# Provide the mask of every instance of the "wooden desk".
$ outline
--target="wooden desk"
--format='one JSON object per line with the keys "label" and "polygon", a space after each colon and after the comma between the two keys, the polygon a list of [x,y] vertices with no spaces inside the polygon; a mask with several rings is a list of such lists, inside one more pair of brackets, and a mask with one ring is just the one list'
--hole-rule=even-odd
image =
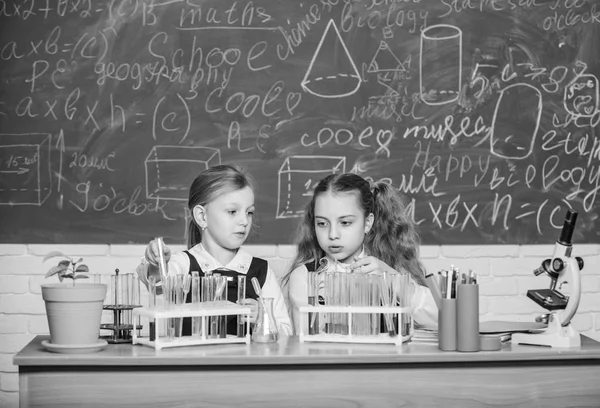
{"label": "wooden desk", "polygon": [[200,346],[156,351],[145,346],[111,345],[99,353],[74,355],[49,353],[39,344],[48,336],[38,336],[14,357],[14,363],[19,366],[20,396],[21,407],[117,406],[140,407],[226,407],[240,406],[256,408],[285,407],[399,407],[426,406],[453,407],[493,406],[560,407],[600,407],[600,343],[583,336],[581,349],[556,349],[528,346],[506,346],[501,351],[472,353],[440,352],[435,344],[375,345],[312,343],[299,343],[296,337],[284,338],[274,344]]}

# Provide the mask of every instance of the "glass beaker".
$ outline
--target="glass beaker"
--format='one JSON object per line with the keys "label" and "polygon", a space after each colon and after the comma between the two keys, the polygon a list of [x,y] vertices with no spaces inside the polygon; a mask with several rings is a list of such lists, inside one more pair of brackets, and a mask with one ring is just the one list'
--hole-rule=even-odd
{"label": "glass beaker", "polygon": [[[259,306],[258,311],[258,318],[252,334],[252,341],[262,343],[269,343],[278,341],[279,335],[277,325],[273,311],[273,298],[265,297],[262,302],[258,302]],[[263,307],[263,303],[264,301],[264,309]]]}

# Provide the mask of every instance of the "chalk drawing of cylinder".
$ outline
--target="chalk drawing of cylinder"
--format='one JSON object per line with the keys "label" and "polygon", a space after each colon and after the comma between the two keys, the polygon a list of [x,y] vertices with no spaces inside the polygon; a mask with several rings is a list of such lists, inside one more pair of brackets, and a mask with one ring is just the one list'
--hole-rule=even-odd
{"label": "chalk drawing of cylinder", "polygon": [[493,115],[490,133],[490,150],[492,154],[498,157],[510,159],[525,159],[532,153],[539,128],[542,112],[542,94],[538,89],[531,85],[524,83],[517,83],[508,86],[501,91]]}
{"label": "chalk drawing of cylinder", "polygon": [[441,105],[451,103],[458,100],[461,91],[462,73],[462,31],[456,26],[442,24],[431,26],[421,32],[419,74],[421,100],[428,105]]}

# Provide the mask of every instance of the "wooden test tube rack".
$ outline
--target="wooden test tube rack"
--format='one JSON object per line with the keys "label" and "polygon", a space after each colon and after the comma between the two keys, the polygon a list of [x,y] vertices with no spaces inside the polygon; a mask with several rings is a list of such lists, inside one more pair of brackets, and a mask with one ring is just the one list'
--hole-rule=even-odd
{"label": "wooden test tube rack", "polygon": [[398,345],[410,340],[413,334],[403,336],[399,333],[395,336],[391,336],[386,332],[382,331],[379,335],[359,335],[352,332],[353,320],[353,316],[357,314],[381,314],[396,315],[399,322],[403,313],[410,313],[410,307],[404,307],[363,306],[361,307],[353,306],[328,306],[320,305],[318,306],[302,306],[298,309],[302,315],[306,315],[306,321],[309,321],[308,317],[310,313],[317,313],[321,316],[327,313],[347,314],[348,334],[338,334],[324,333],[310,334],[304,333],[304,325],[301,325],[299,336],[299,342],[322,342],[345,343],[393,344]]}
{"label": "wooden test tube rack", "polygon": [[[246,325],[246,331],[245,336],[241,337],[233,335],[227,335],[223,337],[216,338],[207,336],[208,322],[208,317],[238,315],[249,316],[251,312],[250,307],[244,307],[228,301],[219,302],[191,303],[168,307],[138,308],[133,310],[134,316],[138,315],[145,319],[151,320],[154,319],[156,330],[155,340],[152,340],[148,337],[142,337],[137,335],[136,331],[133,332],[133,344],[142,344],[159,350],[163,348],[215,344],[220,344],[243,343],[249,344],[251,340],[249,329],[249,325]],[[166,333],[160,333],[159,327],[162,327],[162,322],[170,318],[182,318],[185,317],[206,317],[201,320],[201,334],[197,335],[176,337],[171,340]]]}

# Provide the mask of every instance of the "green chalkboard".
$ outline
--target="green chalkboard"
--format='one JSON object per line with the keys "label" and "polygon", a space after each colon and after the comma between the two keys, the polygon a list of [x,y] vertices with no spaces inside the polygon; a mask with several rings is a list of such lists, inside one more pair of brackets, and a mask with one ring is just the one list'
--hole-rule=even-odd
{"label": "green chalkboard", "polygon": [[241,163],[258,181],[256,200],[258,228],[249,243],[292,243],[294,229],[317,180],[333,172],[353,172],[387,182],[405,193],[425,244],[530,244],[555,242],[568,207],[580,212],[573,242],[600,242],[600,136],[599,132],[600,8],[596,1],[574,0],[393,0],[266,0],[244,1],[222,0],[64,0],[53,2],[23,0],[0,3],[0,243],[144,243],[155,236],[164,236],[168,242],[185,242],[187,187],[200,170],[217,163]]}

